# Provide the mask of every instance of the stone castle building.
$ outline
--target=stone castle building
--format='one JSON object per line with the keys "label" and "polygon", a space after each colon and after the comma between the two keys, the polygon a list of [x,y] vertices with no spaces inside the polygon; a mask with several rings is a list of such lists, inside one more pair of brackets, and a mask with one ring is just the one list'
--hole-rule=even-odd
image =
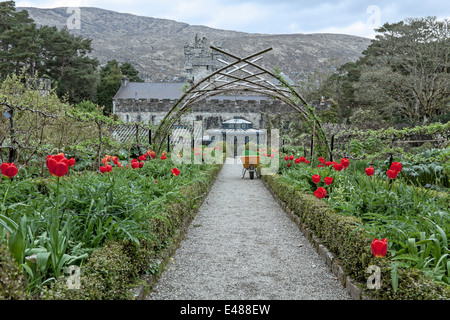
{"label": "stone castle building", "polygon": [[[189,127],[196,121],[202,121],[204,130],[211,129],[224,129],[223,123],[235,119],[240,119],[252,123],[248,129],[255,133],[260,129],[266,128],[267,116],[274,116],[278,114],[288,122],[296,112],[288,105],[271,97],[260,95],[232,93],[228,95],[218,95],[207,98],[191,106],[191,112],[182,117],[179,124]],[[142,83],[129,82],[127,78],[123,78],[121,86],[113,99],[113,113],[126,122],[136,121],[156,125],[161,121],[176,101],[182,97],[186,82]],[[194,43],[186,44],[184,48],[185,60],[185,72],[188,83],[195,83],[224,66],[217,59],[226,60],[221,54],[210,49],[205,37],[196,36]],[[285,79],[293,83],[289,78],[283,75]],[[228,127],[228,131],[233,130]],[[258,132],[258,141],[260,136]]]}

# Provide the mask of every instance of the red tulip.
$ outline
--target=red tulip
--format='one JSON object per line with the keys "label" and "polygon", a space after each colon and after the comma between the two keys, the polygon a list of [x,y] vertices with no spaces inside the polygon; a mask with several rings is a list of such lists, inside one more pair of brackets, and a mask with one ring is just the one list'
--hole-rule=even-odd
{"label": "red tulip", "polygon": [[138,157],[139,161],[145,161],[146,156],[144,159],[144,156],[140,156]]}
{"label": "red tulip", "polygon": [[7,163],[2,163],[2,165],[0,167],[2,173],[5,177],[9,178],[13,178],[18,172],[18,170],[15,164],[6,162]]}
{"label": "red tulip", "polygon": [[300,162],[306,162],[306,158],[305,157],[301,157],[299,158]]}
{"label": "red tulip", "polygon": [[177,176],[181,173],[180,172],[177,168],[174,168],[170,171],[174,174],[173,175]]}
{"label": "red tulip", "polygon": [[324,164],[325,163],[325,159],[322,157],[320,157],[318,158],[320,163]]}
{"label": "red tulip", "polygon": [[290,167],[292,165],[289,163],[287,163],[287,166]]}
{"label": "red tulip", "polygon": [[390,179],[395,179],[397,177],[398,173],[397,171],[391,169],[387,171],[387,174]]}
{"label": "red tulip", "polygon": [[134,158],[131,162],[131,166],[134,170],[135,169],[139,168],[139,162],[135,159]]}
{"label": "red tulip", "polygon": [[396,171],[398,173],[400,172],[402,168],[402,164],[398,162],[393,162],[391,165],[390,169]]}
{"label": "red tulip", "polygon": [[340,171],[345,168],[344,167],[342,164],[338,163],[335,163],[337,164],[333,164],[335,165],[333,166],[336,171]]}
{"label": "red tulip", "polygon": [[329,166],[333,164],[334,163],[330,161],[326,161],[324,164],[324,165],[329,167]]}
{"label": "red tulip", "polygon": [[368,167],[370,168],[366,168],[365,171],[365,172],[367,176],[371,176],[374,175],[374,168],[372,167]]}
{"label": "red tulip", "polygon": [[380,258],[385,256],[387,252],[388,245],[387,244],[387,239],[385,238],[384,237],[381,241],[375,238],[372,242],[371,245],[371,249],[373,254],[376,258]]}
{"label": "red tulip", "polygon": [[288,158],[291,160],[295,159],[294,158],[294,156],[292,155]]}
{"label": "red tulip", "polygon": [[346,170],[349,165],[349,159],[345,158],[342,158],[341,161],[342,166],[343,166]]}
{"label": "red tulip", "polygon": [[309,164],[310,162],[311,161],[307,160],[306,159],[305,164]]}
{"label": "red tulip", "polygon": [[286,155],[284,158],[285,161],[288,161],[289,159],[288,155],[287,157]]}
{"label": "red tulip", "polygon": [[65,158],[64,153],[59,153],[61,154],[53,155],[48,155],[47,158],[47,166],[49,170],[50,174],[56,177],[61,177],[67,174],[67,173],[69,169],[69,160]]}
{"label": "red tulip", "polygon": [[322,187],[319,187],[314,193],[315,196],[319,198],[325,198],[327,194],[326,190]]}
{"label": "red tulip", "polygon": [[167,159],[166,155],[164,153],[161,157],[161,160],[163,160]]}
{"label": "red tulip", "polygon": [[321,168],[325,166],[323,165],[318,165],[317,168]]}
{"label": "red tulip", "polygon": [[155,152],[152,151],[150,154],[151,158],[154,159],[155,159],[156,155]]}
{"label": "red tulip", "polygon": [[321,179],[320,175],[316,175],[318,174],[312,176],[312,178],[313,182],[317,184],[318,183],[319,183]]}
{"label": "red tulip", "polygon": [[326,177],[325,176],[324,181],[326,185],[331,185],[333,181],[333,178],[331,177]]}
{"label": "red tulip", "polygon": [[141,168],[142,168],[144,164],[143,162],[139,162],[138,164],[140,169]]}
{"label": "red tulip", "polygon": [[296,164],[299,164],[300,163],[300,159],[298,158],[296,158],[295,161]]}

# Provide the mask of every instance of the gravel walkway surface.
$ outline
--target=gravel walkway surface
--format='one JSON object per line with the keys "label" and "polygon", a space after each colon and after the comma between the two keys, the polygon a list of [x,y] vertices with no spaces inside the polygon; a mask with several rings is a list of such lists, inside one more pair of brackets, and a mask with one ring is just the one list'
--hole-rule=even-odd
{"label": "gravel walkway surface", "polygon": [[173,262],[169,264],[160,277],[153,291],[145,299],[147,300],[351,300],[349,295],[308,241],[275,200],[259,179],[250,180],[248,174],[241,180],[242,164],[229,164],[229,158],[223,167],[204,202],[189,227],[185,237],[173,257]]}

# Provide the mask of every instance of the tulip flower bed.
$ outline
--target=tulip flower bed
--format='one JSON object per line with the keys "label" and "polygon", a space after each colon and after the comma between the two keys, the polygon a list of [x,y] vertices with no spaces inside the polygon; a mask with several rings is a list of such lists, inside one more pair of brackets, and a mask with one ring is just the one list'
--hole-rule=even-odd
{"label": "tulip flower bed", "polygon": [[[183,221],[196,209],[220,169],[220,165],[206,165],[174,164],[170,159],[170,155],[165,153],[155,158],[150,153],[128,163],[120,163],[116,157],[106,156],[99,172],[72,173],[69,168],[74,165],[74,159],[66,159],[62,154],[47,157],[48,177],[22,179],[12,163],[2,165],[2,180],[0,184],[0,194],[4,195],[0,220],[0,247],[3,253],[6,246],[21,270],[22,283],[26,285],[25,293],[5,293],[8,284],[0,286],[0,297],[24,297],[42,299],[130,299],[129,286],[141,275],[148,272],[153,260],[173,242]],[[81,290],[67,290],[67,267],[72,265],[81,267]]]}
{"label": "tulip flower bed", "polygon": [[368,275],[365,273],[369,265],[381,265],[384,279],[382,290],[372,291],[368,293],[382,299],[448,299],[450,295],[450,253],[448,240],[450,236],[450,221],[448,191],[438,192],[417,187],[407,183],[402,176],[402,163],[394,161],[391,165],[380,162],[370,166],[363,162],[352,161],[345,158],[337,162],[326,161],[322,158],[308,160],[282,154],[280,158],[280,168],[277,176],[262,176],[270,187],[286,204],[288,208],[300,216],[302,223],[312,230],[341,261],[349,275],[361,283],[366,283]]}

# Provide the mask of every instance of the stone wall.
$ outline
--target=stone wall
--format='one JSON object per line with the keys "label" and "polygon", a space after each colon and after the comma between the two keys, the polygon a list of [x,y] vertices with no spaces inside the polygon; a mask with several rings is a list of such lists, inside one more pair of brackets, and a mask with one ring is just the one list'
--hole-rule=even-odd
{"label": "stone wall", "polygon": [[[232,119],[235,116],[240,116],[252,122],[256,128],[264,128],[266,124],[265,114],[279,114],[286,119],[292,118],[292,114],[297,114],[297,111],[290,106],[278,100],[226,100],[212,99],[210,100],[205,100],[192,106],[191,112],[184,115],[180,122],[185,123],[192,124],[192,121],[203,121],[203,125],[206,129],[215,128],[220,128],[223,121]],[[157,125],[177,101],[166,99],[162,100],[154,99],[117,99],[115,102],[115,114],[126,122],[140,121]]]}

